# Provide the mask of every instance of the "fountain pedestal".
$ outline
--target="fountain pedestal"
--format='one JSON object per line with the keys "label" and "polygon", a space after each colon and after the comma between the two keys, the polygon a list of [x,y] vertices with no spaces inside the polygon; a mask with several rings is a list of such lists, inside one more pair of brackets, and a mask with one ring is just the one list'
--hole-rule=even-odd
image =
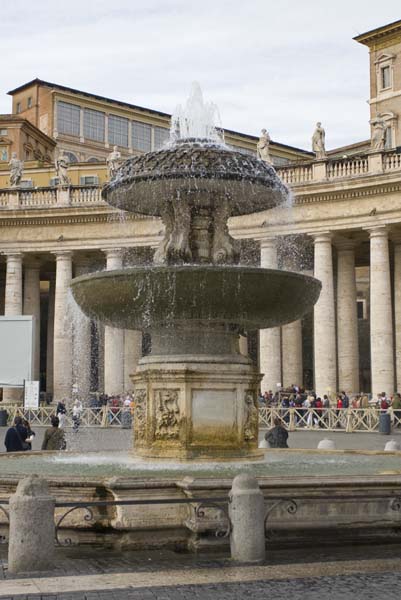
{"label": "fountain pedestal", "polygon": [[186,355],[188,356],[152,357],[151,362],[143,358],[133,378],[135,394],[134,454],[148,458],[215,460],[245,459],[249,460],[262,458],[263,454],[258,448],[258,414],[256,402],[261,376],[252,365],[238,360],[230,362],[229,357]]}

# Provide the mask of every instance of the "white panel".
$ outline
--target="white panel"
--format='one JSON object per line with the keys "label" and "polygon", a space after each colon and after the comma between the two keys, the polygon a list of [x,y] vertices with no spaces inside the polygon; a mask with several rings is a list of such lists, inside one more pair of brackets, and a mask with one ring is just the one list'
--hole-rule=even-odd
{"label": "white panel", "polygon": [[33,345],[34,333],[34,317],[30,316],[0,316],[0,387],[22,387],[25,379],[32,380]]}

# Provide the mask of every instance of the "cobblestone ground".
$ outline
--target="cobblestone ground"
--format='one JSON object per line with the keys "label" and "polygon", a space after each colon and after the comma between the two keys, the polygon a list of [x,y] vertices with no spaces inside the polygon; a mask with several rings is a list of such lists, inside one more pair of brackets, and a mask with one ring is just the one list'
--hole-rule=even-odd
{"label": "cobblestone ground", "polygon": [[[55,571],[43,574],[40,579],[30,579],[29,575],[15,579],[7,574],[5,558],[1,562],[3,579],[0,583],[0,596],[1,600],[181,600],[239,600],[248,598],[263,600],[400,600],[401,578],[401,545],[387,546],[353,548],[349,547],[331,549],[283,550],[270,552],[266,564],[261,566],[235,565],[228,558],[187,555],[178,555],[173,552],[110,552],[106,550],[74,549],[58,551],[58,566]],[[46,593],[34,593],[35,582],[37,588],[47,583]],[[10,595],[6,584],[14,585],[16,591]],[[22,586],[31,586],[28,591]]]}
{"label": "cobblestone ground", "polygon": [[[401,444],[401,428],[393,431],[390,436],[382,435],[378,433],[346,433],[342,431],[325,432],[321,431],[303,431],[291,432],[289,438],[289,447],[294,448],[304,449],[316,448],[319,441],[325,438],[333,439],[338,449],[383,450],[385,443],[391,439],[395,439]],[[115,426],[108,428],[81,428],[77,433],[73,433],[71,429],[67,428],[66,433],[68,451],[84,451],[99,450],[103,451],[114,450],[129,450],[132,445],[132,431]],[[35,427],[36,436],[33,443],[33,450],[40,450],[45,428],[41,427]],[[4,444],[5,433],[7,429],[2,427],[0,431],[0,453],[5,451]],[[260,430],[260,440],[264,436],[265,430]]]}

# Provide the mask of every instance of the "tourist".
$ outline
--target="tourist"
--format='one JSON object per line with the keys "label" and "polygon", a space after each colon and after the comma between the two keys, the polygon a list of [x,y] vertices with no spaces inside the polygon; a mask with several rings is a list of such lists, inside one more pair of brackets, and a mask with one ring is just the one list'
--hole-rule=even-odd
{"label": "tourist", "polygon": [[51,423],[52,427],[46,429],[41,449],[44,450],[50,450],[54,451],[61,450],[65,450],[66,448],[65,434],[64,429],[59,427],[59,418],[56,416],[51,416]]}
{"label": "tourist", "polygon": [[400,393],[395,393],[395,394],[392,401],[391,407],[393,412],[394,418],[394,426],[398,428],[399,427],[401,426],[401,397]]}
{"label": "tourist", "polygon": [[349,407],[349,398],[345,392],[346,391],[342,391],[341,393],[342,403],[342,408],[344,409],[348,409]]}
{"label": "tourist", "polygon": [[324,426],[323,425],[322,419],[323,409],[323,403],[320,397],[318,397],[315,401],[314,420],[314,424],[319,426],[320,427]]}
{"label": "tourist", "polygon": [[386,396],[386,392],[382,392],[380,396],[380,408],[382,412],[386,412],[388,410],[389,406],[389,402]]}
{"label": "tourist", "polygon": [[78,399],[77,398],[74,402],[73,406],[72,415],[73,426],[73,430],[75,433],[78,432],[81,420],[81,414],[83,410],[82,402]]}
{"label": "tourist", "polygon": [[14,420],[13,426],[8,429],[6,433],[4,444],[7,452],[14,452],[25,451],[29,448],[26,440],[28,436],[28,431],[23,425],[23,420],[21,416],[16,416]]}
{"label": "tourist", "polygon": [[58,402],[56,410],[56,414],[59,419],[60,425],[60,427],[64,427],[65,423],[66,415],[67,411],[66,406],[65,399],[63,399]]}
{"label": "tourist", "polygon": [[31,451],[32,449],[32,442],[36,434],[35,433],[31,428],[29,421],[27,419],[23,419],[23,426],[26,428],[28,435],[25,441],[27,445],[26,451]]}
{"label": "tourist", "polygon": [[288,432],[284,426],[280,418],[276,417],[274,420],[274,427],[265,434],[265,439],[269,444],[270,448],[288,448],[287,440],[288,438]]}

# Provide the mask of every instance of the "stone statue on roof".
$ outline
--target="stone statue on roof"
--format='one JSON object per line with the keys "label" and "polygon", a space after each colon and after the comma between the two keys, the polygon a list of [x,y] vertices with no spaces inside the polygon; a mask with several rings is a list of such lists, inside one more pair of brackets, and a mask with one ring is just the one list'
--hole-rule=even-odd
{"label": "stone statue on roof", "polygon": [[59,182],[59,186],[65,187],[70,185],[70,179],[68,175],[69,160],[62,150],[61,152],[56,160],[55,164],[56,172]]}
{"label": "stone statue on roof", "polygon": [[385,127],[384,123],[382,119],[377,119],[372,122],[372,130],[371,145],[372,149],[380,151],[384,149],[385,143]]}
{"label": "stone statue on roof", "polygon": [[266,129],[262,129],[260,138],[257,144],[257,156],[262,160],[272,165],[272,162],[269,151],[269,146],[271,139]]}
{"label": "stone statue on roof", "polygon": [[322,126],[321,122],[317,122],[315,130],[312,137],[312,148],[313,152],[315,152],[317,160],[326,158],[325,139],[325,131]]}
{"label": "stone statue on roof", "polygon": [[120,165],[121,159],[121,154],[118,150],[118,146],[115,145],[112,152],[108,155],[106,161],[108,172],[108,177],[110,181],[113,177],[114,177],[116,172]]}
{"label": "stone statue on roof", "polygon": [[10,172],[10,187],[17,187],[20,183],[22,177],[23,171],[23,161],[19,160],[17,156],[16,152],[13,152],[11,158],[9,162]]}

